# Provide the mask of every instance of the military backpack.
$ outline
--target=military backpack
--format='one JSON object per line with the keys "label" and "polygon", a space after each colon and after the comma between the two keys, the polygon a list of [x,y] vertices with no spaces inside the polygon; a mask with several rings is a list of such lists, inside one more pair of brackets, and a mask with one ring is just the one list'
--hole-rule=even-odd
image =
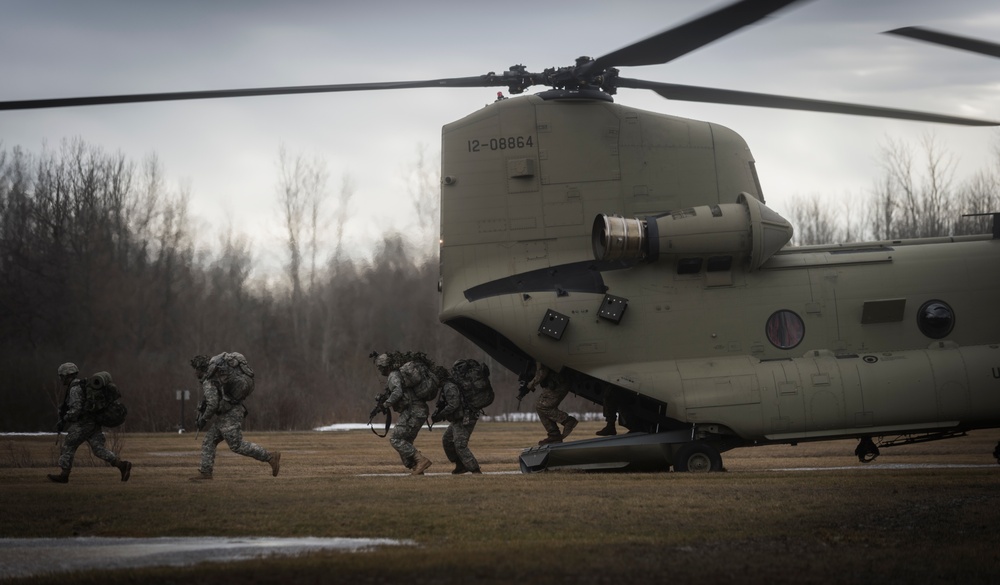
{"label": "military backpack", "polygon": [[84,388],[83,410],[92,415],[97,423],[102,426],[111,428],[119,426],[124,422],[127,415],[127,408],[120,402],[121,393],[108,372],[98,372],[89,379]]}
{"label": "military backpack", "polygon": [[472,409],[480,410],[492,404],[495,398],[495,394],[489,379],[490,374],[488,365],[471,359],[457,361],[452,370],[452,378],[459,386],[462,400],[465,406]]}
{"label": "military backpack", "polygon": [[430,367],[419,361],[414,361],[406,362],[399,370],[404,386],[410,389],[418,400],[425,401],[430,401],[436,398],[441,384],[437,376]]}
{"label": "military backpack", "polygon": [[250,396],[254,389],[254,371],[249,365],[244,355],[238,352],[228,352],[217,355],[210,360],[206,377],[218,381],[221,385],[225,397],[231,402],[241,402]]}

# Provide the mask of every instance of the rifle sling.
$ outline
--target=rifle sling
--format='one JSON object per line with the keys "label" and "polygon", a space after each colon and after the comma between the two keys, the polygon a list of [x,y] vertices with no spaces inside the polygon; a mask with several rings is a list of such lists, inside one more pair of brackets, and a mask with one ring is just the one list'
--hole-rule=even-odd
{"label": "rifle sling", "polygon": [[386,420],[385,424],[384,433],[380,435],[378,433],[375,429],[370,420],[369,423],[370,428],[375,435],[381,438],[387,437],[391,425],[391,421],[392,415],[390,409],[386,409]]}

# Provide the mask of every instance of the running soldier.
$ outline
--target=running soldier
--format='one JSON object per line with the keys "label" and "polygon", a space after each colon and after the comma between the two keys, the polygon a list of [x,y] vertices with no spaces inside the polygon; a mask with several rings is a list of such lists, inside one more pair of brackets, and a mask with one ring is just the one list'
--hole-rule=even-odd
{"label": "running soldier", "polygon": [[[541,422],[547,433],[547,437],[539,441],[539,445],[562,442],[578,424],[578,420],[558,408],[560,404],[569,392],[569,385],[560,374],[553,372],[540,362],[536,362],[536,368],[535,375],[527,385],[529,392],[539,385],[544,389],[534,404]],[[563,430],[559,431],[558,424],[563,424]]]}
{"label": "running soldier", "polygon": [[233,452],[269,463],[273,477],[279,474],[280,452],[271,453],[257,444],[244,440],[242,436],[242,424],[248,412],[243,402],[254,388],[253,372],[242,355],[236,352],[219,354],[210,360],[204,355],[195,356],[190,362],[202,386],[203,398],[199,406],[196,424],[199,431],[209,425],[203,441],[199,474],[190,479],[197,481],[212,479],[217,446],[224,440]]}
{"label": "running soldier", "polygon": [[442,443],[444,451],[449,461],[455,464],[455,468],[451,473],[456,475],[470,472],[476,474],[482,473],[478,462],[468,446],[469,441],[480,415],[479,409],[466,408],[462,397],[462,393],[457,378],[460,374],[453,369],[451,374],[445,381],[441,389],[441,396],[432,418],[433,423],[443,420],[449,421],[449,425],[442,437]]}
{"label": "running soldier", "polygon": [[384,403],[388,407],[396,411],[399,416],[389,440],[393,448],[398,452],[405,467],[411,470],[411,475],[422,475],[433,463],[412,445],[422,426],[428,418],[429,410],[426,402],[417,398],[412,385],[407,385],[400,370],[407,364],[395,364],[388,354],[383,353],[376,357],[375,364],[380,374],[387,377],[389,394]]}
{"label": "running soldier", "polygon": [[128,481],[132,467],[129,461],[123,460],[105,446],[106,438],[94,414],[85,409],[84,383],[78,376],[79,370],[74,363],[65,363],[58,367],[57,373],[66,389],[63,403],[60,409],[59,431],[68,424],[58,463],[62,473],[57,475],[51,473],[47,476],[51,481],[59,483],[68,483],[76,451],[84,442],[88,443],[93,454],[119,470],[123,482]]}

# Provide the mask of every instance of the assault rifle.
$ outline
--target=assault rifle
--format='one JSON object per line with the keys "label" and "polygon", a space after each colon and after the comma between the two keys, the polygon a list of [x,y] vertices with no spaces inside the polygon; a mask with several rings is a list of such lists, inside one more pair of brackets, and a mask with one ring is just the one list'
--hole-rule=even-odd
{"label": "assault rifle", "polygon": [[197,410],[196,423],[197,432],[196,433],[195,440],[197,440],[200,433],[207,425],[207,420],[205,416],[205,412],[207,408],[207,401],[203,397],[199,403]]}
{"label": "assault rifle", "polygon": [[[447,408],[448,404],[444,392],[441,391],[435,406],[435,411],[430,415],[430,419],[428,423],[428,429],[432,431],[433,424],[444,419],[444,415],[441,414],[441,411]],[[461,393],[458,398],[461,400]]]}
{"label": "assault rifle", "polygon": [[[370,413],[368,424],[374,434],[383,439],[388,434],[392,419],[392,414],[391,410],[385,403],[389,396],[391,391],[387,386],[382,393],[376,396],[375,400],[376,404]],[[384,433],[380,436],[375,430],[373,424],[374,418],[382,412],[386,417]]]}
{"label": "assault rifle", "polygon": [[534,389],[529,389],[528,386],[529,381],[534,377],[534,363],[529,363],[518,377],[518,392],[517,396],[518,406],[518,411],[520,408],[521,402],[528,393],[534,391]]}
{"label": "assault rifle", "polygon": [[58,445],[60,438],[61,434],[64,429],[66,424],[65,417],[68,408],[65,402],[59,407],[59,418],[58,422],[56,426],[57,430],[57,435],[55,441]]}

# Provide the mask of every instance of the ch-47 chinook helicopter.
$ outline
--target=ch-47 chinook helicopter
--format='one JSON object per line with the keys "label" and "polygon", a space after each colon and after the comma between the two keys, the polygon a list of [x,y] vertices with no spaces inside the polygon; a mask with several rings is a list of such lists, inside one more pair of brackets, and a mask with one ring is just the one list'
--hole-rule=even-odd
{"label": "ch-47 chinook helicopter", "polygon": [[[791,248],[792,225],[765,205],[750,149],[740,135],[720,125],[634,109],[614,102],[617,88],[648,89],[670,99],[984,126],[997,123],[895,109],[621,78],[618,67],[667,63],[792,4],[795,0],[742,0],[598,58],[533,73],[522,66],[480,76],[417,81],[203,91],[0,102],[0,110],[248,96],[437,87],[504,87],[512,94],[442,128],[440,320],[474,342],[499,363],[521,375],[538,361],[561,373],[575,393],[598,403],[612,399],[633,434],[533,447],[519,457],[524,472],[558,468],[721,470],[722,452],[739,446],[857,438],[859,460],[871,460],[884,445],[946,438],[1000,423],[1000,220],[989,235]],[[519,95],[534,84],[550,88],[534,95]]]}

